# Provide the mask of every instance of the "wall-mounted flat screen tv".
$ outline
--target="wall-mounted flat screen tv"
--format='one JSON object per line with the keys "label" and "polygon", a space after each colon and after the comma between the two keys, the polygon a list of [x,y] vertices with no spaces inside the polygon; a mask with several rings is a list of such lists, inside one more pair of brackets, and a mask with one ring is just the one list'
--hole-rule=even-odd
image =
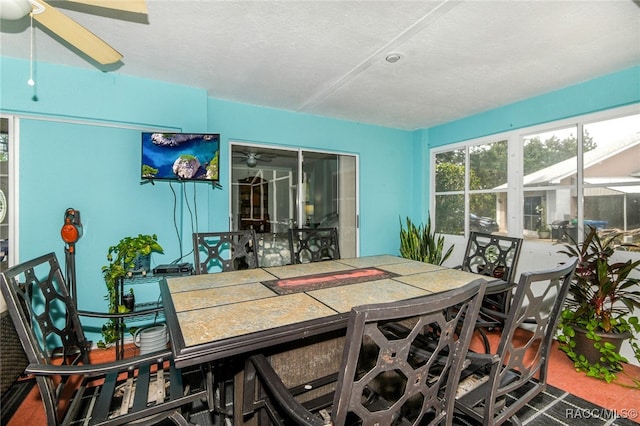
{"label": "wall-mounted flat screen tv", "polygon": [[216,183],[219,179],[219,164],[220,134],[162,133],[142,132],[142,155],[141,178],[147,180],[212,181]]}

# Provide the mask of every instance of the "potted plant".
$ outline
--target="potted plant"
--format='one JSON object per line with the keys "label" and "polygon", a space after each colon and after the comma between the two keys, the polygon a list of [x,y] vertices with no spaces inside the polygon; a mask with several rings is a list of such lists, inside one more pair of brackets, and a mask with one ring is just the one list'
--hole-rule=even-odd
{"label": "potted plant", "polygon": [[628,339],[634,352],[634,357],[640,361],[640,351],[635,333],[640,333],[640,326],[638,317],[632,315],[635,308],[640,306],[640,290],[636,286],[640,283],[640,279],[630,277],[631,272],[640,266],[640,261],[615,262],[610,259],[617,247],[638,248],[638,244],[620,243],[621,233],[614,233],[602,239],[595,228],[591,228],[581,244],[572,239],[560,252],[572,257],[578,257],[579,261],[569,290],[569,294],[559,322],[559,337],[560,347],[575,364],[576,370],[586,372],[588,376],[599,378],[610,382],[616,379],[616,373],[622,370],[622,363],[629,361],[619,353],[622,342]]}
{"label": "potted plant", "polygon": [[541,239],[549,239],[551,232],[551,228],[547,225],[544,206],[543,205],[536,206],[536,211],[540,216],[539,224],[537,228],[538,236]]}
{"label": "potted plant", "polygon": [[400,255],[405,258],[433,264],[440,265],[451,255],[454,247],[453,244],[445,253],[444,248],[444,236],[437,236],[435,231],[431,225],[431,219],[429,218],[426,226],[420,225],[416,226],[407,216],[406,221],[407,229],[404,229],[401,221],[400,225]]}
{"label": "potted plant", "polygon": [[[150,256],[152,252],[163,253],[163,249],[158,242],[155,234],[151,235],[139,234],[138,236],[122,238],[116,245],[109,247],[107,255],[108,265],[101,267],[108,293],[105,297],[108,301],[108,313],[122,313],[127,311],[126,307],[117,300],[118,288],[121,279],[125,278],[128,274],[139,273],[144,273],[149,270]],[[98,347],[105,347],[120,338],[116,320],[112,319],[103,325],[102,330],[104,340],[98,342]]]}
{"label": "potted plant", "polygon": [[538,233],[538,237],[541,239],[549,239],[551,235],[551,229],[548,225],[543,223],[538,227],[537,231]]}

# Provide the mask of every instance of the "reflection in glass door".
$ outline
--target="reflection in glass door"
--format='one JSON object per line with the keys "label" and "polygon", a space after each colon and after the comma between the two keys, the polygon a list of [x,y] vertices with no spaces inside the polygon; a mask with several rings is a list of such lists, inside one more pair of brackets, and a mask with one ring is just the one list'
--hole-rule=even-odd
{"label": "reflection in glass door", "polygon": [[356,157],[351,155],[270,148],[259,146],[232,144],[231,203],[231,230],[255,229],[258,237],[258,253],[261,266],[270,266],[290,263],[287,233],[289,228],[304,227],[337,227],[339,233],[341,257],[357,257],[357,236]]}
{"label": "reflection in glass door", "polygon": [[303,189],[301,197],[302,208],[298,210],[303,213],[304,227],[316,228],[337,227],[339,232],[341,256],[345,258],[356,256],[355,238],[356,234],[355,175],[355,157],[326,153],[304,151],[302,165]]}
{"label": "reflection in glass door", "polygon": [[0,118],[0,271],[5,271],[9,263],[9,216],[8,212],[9,186],[9,118]]}

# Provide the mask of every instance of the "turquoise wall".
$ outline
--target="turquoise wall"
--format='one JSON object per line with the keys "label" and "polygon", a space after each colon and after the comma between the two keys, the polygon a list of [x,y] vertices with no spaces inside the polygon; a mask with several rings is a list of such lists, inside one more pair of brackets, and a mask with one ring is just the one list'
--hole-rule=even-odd
{"label": "turquoise wall", "polygon": [[[106,310],[105,291],[99,268],[106,263],[106,249],[125,235],[156,232],[166,254],[153,256],[153,264],[168,263],[184,255],[186,261],[192,261],[190,235],[195,211],[199,230],[227,230],[229,210],[229,140],[342,152],[359,155],[360,203],[360,254],[398,253],[399,218],[409,216],[418,221],[425,217],[428,207],[429,149],[454,142],[633,103],[640,102],[640,66],[557,91],[433,128],[411,132],[265,108],[209,98],[205,90],[116,74],[36,63],[36,88],[26,85],[30,64],[26,61],[0,57],[0,112],[20,116],[19,137],[19,167],[19,259],[25,260],[53,250],[64,263],[64,246],[59,234],[65,209],[71,206],[81,211],[85,234],[78,243],[76,257],[79,307],[90,310]],[[169,130],[195,132],[216,132],[221,134],[221,190],[206,184],[170,185],[166,182],[139,185],[140,131]]]}
{"label": "turquoise wall", "polygon": [[[421,147],[426,152],[425,157],[430,158],[429,149],[471,139],[559,120],[609,109],[634,104],[640,102],[640,65],[631,68],[522,101],[427,129],[422,130],[421,139]],[[425,182],[425,188],[430,188],[429,164],[427,159],[422,182]]]}
{"label": "turquoise wall", "polygon": [[[183,255],[191,262],[191,233],[196,209],[199,230],[227,230],[229,213],[228,164],[229,140],[337,151],[360,155],[361,255],[398,252],[399,216],[419,214],[412,201],[422,189],[408,164],[420,143],[411,132],[282,111],[208,98],[205,90],[114,74],[36,63],[36,90],[26,85],[29,62],[0,56],[1,113],[19,115],[19,260],[25,260],[54,250],[64,264],[64,245],[60,236],[64,212],[68,206],[80,210],[85,233],[78,243],[76,259],[79,307],[88,310],[106,310],[105,288],[101,275],[108,247],[124,236],[154,232],[165,249],[165,255],[153,255],[152,265],[171,262]],[[207,184],[140,184],[140,131],[163,129],[192,132],[215,132],[221,134],[221,190]],[[92,324],[99,328],[102,320]],[[96,341],[100,335],[89,335]]]}
{"label": "turquoise wall", "polygon": [[[399,217],[419,213],[414,210],[413,194],[419,194],[421,190],[419,183],[412,179],[412,168],[405,165],[411,161],[415,143],[410,132],[319,117],[209,99],[209,121],[211,128],[221,133],[224,147],[220,157],[227,159],[229,155],[228,141],[243,141],[293,147],[301,146],[313,150],[326,150],[359,155],[360,200],[360,255],[386,253],[398,254]],[[209,206],[215,216],[213,220],[227,220],[229,212],[228,197],[223,200],[215,199],[221,204]],[[222,182],[228,182],[228,171],[223,166]]]}
{"label": "turquoise wall", "polygon": [[427,129],[425,140],[431,148],[493,134],[595,112],[640,102],[640,65],[631,68],[519,102]]}

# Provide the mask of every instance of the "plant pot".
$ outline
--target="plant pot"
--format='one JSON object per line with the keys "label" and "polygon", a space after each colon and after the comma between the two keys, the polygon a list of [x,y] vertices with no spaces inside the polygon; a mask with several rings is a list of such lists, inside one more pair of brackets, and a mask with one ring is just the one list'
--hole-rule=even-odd
{"label": "plant pot", "polygon": [[538,231],[538,237],[541,239],[549,239],[551,235],[551,232],[549,231]]}
{"label": "plant pot", "polygon": [[134,311],[135,303],[135,295],[133,294],[126,294],[122,296],[122,305],[126,307],[129,311]]}
{"label": "plant pot", "polygon": [[[600,359],[601,355],[600,351],[594,347],[594,341],[586,337],[587,330],[586,330],[574,325],[575,335],[574,340],[576,344],[574,351],[579,355],[584,355],[590,364],[601,363]],[[594,333],[601,337],[600,343],[603,344],[606,342],[610,343],[615,346],[617,352],[619,352],[623,342],[631,337],[630,332],[618,333],[596,332]]]}
{"label": "plant pot", "polygon": [[151,255],[137,255],[134,261],[134,265],[128,272],[135,274],[146,274],[146,272],[150,271]]}

